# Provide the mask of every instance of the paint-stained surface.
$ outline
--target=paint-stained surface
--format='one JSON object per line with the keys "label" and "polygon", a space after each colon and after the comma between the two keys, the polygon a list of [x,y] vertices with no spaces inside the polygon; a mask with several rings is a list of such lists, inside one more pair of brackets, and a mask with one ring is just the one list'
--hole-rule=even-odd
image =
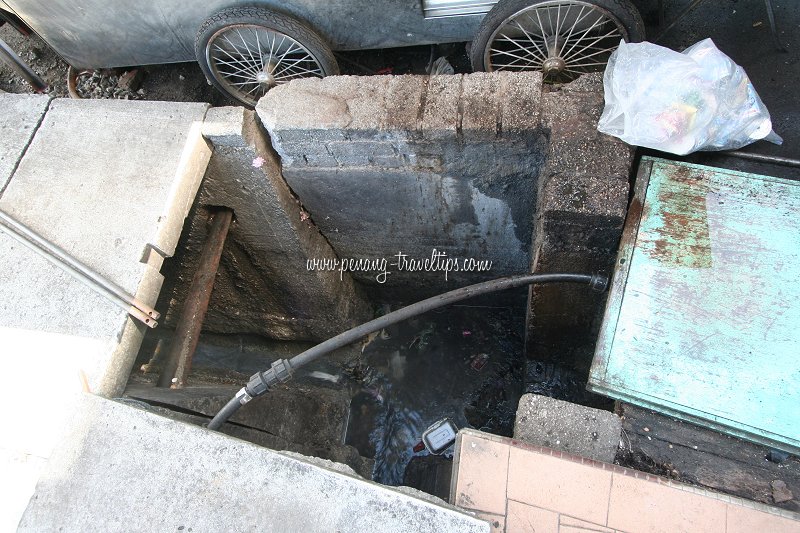
{"label": "paint-stained surface", "polygon": [[637,180],[635,205],[642,205],[641,211],[632,208],[626,225],[606,314],[589,382],[589,389],[796,453],[800,448],[800,271],[800,182],[644,157]]}

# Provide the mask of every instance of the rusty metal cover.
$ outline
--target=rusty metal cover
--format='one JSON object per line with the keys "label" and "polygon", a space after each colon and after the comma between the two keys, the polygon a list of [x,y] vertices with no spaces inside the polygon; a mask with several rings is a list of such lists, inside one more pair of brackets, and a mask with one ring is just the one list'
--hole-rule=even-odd
{"label": "rusty metal cover", "polygon": [[635,196],[628,216],[604,320],[587,388],[599,393],[734,435],[795,453],[800,452],[800,182],[651,158],[643,158],[639,169]]}

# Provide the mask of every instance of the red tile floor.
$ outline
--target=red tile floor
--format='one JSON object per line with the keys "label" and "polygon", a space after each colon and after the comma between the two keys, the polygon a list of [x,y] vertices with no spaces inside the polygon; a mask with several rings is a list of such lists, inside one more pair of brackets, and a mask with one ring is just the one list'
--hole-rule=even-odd
{"label": "red tile floor", "polygon": [[582,532],[670,533],[683,532],[756,533],[800,532],[800,515],[742,499],[715,493],[640,472],[473,430],[462,430],[457,439],[450,499],[453,504],[475,512],[490,522],[493,532],[577,533]]}

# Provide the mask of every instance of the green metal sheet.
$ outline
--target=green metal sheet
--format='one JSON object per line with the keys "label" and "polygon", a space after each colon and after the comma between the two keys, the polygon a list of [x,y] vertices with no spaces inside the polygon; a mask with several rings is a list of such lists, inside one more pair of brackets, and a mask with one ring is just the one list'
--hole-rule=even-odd
{"label": "green metal sheet", "polygon": [[590,390],[738,436],[796,453],[800,452],[800,182],[651,158],[641,159],[635,194],[627,219],[602,328],[589,379]]}

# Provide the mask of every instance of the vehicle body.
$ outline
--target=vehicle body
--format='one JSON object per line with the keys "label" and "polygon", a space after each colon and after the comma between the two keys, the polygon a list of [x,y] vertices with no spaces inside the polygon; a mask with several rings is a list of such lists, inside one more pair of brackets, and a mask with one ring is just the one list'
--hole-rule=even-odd
{"label": "vehicle body", "polygon": [[13,14],[31,28],[75,69],[99,69],[197,61],[210,83],[251,108],[272,87],[298,78],[339,74],[339,67],[334,52],[471,41],[470,60],[474,70],[541,70],[548,81],[569,81],[582,73],[602,68],[620,40],[637,41],[644,39],[644,26],[636,8],[627,0],[335,0],[327,3],[316,0],[213,0],[191,3],[181,0],[0,0],[0,8]]}
{"label": "vehicle body", "polygon": [[243,6],[261,7],[291,16],[313,28],[335,51],[384,48],[471,40],[483,17],[497,1],[444,1],[427,2],[435,6],[445,4],[462,4],[461,10],[451,12],[478,12],[473,15],[427,18],[423,4],[417,0],[338,0],[332,1],[306,0],[281,1],[275,0],[210,0],[202,2],[189,2],[182,0],[0,0],[0,6],[15,14],[27,24],[72,66],[81,69],[94,69],[195,61],[195,40],[198,30],[210,16],[227,8]]}

